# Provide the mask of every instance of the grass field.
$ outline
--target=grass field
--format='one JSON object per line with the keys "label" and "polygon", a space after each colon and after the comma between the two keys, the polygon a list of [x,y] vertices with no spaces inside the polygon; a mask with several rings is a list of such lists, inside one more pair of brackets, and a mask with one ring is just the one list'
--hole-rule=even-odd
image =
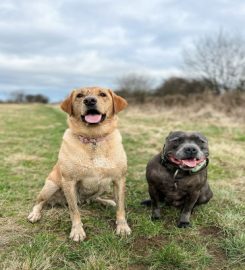
{"label": "grass field", "polygon": [[[0,145],[1,149],[0,164],[0,269],[99,269],[133,269],[137,270],[148,269],[245,269],[245,125],[241,118],[234,119],[209,107],[194,113],[187,109],[154,109],[150,107],[128,109],[120,115],[120,128],[128,158],[127,197],[127,218],[133,234],[127,238],[120,238],[115,235],[115,210],[92,203],[81,208],[82,219],[87,236],[86,241],[78,244],[69,240],[70,222],[68,210],[64,208],[56,208],[45,210],[41,221],[34,225],[27,222],[26,218],[46,177],[56,160],[63,132],[66,128],[66,116],[56,107],[40,105],[0,105]],[[192,228],[180,229],[175,226],[180,212],[173,208],[163,207],[162,221],[152,222],[150,218],[150,210],[140,206],[140,201],[148,197],[147,188],[144,174],[147,161],[161,149],[164,137],[172,130],[200,130],[210,139],[210,153],[209,180],[215,196],[210,203],[195,210],[192,216]]]}

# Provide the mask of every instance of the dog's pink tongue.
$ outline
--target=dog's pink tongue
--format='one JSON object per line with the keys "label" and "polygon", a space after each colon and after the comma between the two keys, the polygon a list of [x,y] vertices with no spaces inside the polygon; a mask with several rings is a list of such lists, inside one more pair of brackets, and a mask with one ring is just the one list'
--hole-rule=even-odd
{"label": "dog's pink tongue", "polygon": [[97,114],[91,115],[93,114],[89,114],[85,116],[85,121],[88,123],[99,123],[101,120],[102,116],[101,114]]}
{"label": "dog's pink tongue", "polygon": [[192,168],[196,166],[197,164],[197,160],[195,159],[185,159],[187,160],[182,160],[182,163],[187,166],[189,167],[193,167]]}

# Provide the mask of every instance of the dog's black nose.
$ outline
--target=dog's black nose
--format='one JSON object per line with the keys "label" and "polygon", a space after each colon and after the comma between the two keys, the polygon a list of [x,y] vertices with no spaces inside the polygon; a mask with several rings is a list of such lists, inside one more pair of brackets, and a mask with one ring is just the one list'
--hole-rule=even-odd
{"label": "dog's black nose", "polygon": [[187,147],[184,149],[185,154],[186,154],[191,157],[195,156],[197,153],[198,152],[196,148],[191,146]]}
{"label": "dog's black nose", "polygon": [[95,97],[86,97],[83,101],[83,103],[87,106],[92,106],[96,105],[97,101]]}

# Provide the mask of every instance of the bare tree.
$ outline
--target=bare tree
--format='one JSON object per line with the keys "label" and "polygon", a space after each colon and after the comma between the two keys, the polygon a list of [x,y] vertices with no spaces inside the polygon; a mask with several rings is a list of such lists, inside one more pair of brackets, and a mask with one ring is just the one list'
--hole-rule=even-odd
{"label": "bare tree", "polygon": [[10,97],[11,95],[10,100],[13,102],[17,103],[21,103],[25,102],[25,95],[24,91],[20,90],[17,90],[10,93]]}
{"label": "bare tree", "polygon": [[219,93],[236,89],[239,88],[245,77],[245,44],[243,39],[239,36],[230,34],[220,30],[217,35],[203,37],[193,44],[193,50],[184,50],[183,54],[184,60],[184,69],[193,76],[203,79],[209,82],[210,86],[214,92]]}
{"label": "bare tree", "polygon": [[149,76],[145,75],[141,75],[134,73],[130,73],[118,79],[117,80],[117,87],[116,91],[121,95],[125,97],[129,97],[130,96],[135,98],[135,100],[141,103],[145,102],[146,96],[149,95],[149,92],[152,88],[152,80]]}
{"label": "bare tree", "polygon": [[140,92],[145,92],[150,90],[151,88],[152,82],[150,77],[145,75],[141,75],[132,73],[121,77],[122,78],[117,79],[118,89],[120,91],[127,91],[131,93]]}

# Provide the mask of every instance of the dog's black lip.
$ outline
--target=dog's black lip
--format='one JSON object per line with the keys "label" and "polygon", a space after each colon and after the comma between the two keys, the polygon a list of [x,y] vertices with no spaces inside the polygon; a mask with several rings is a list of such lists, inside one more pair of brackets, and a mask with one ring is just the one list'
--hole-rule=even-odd
{"label": "dog's black lip", "polygon": [[[82,114],[81,117],[82,121],[86,123],[86,124],[93,125],[97,125],[104,121],[106,117],[106,114],[103,114],[96,109],[88,109],[83,116]],[[85,116],[90,114],[95,115],[95,114],[99,114],[102,115],[101,121],[98,123],[89,123],[85,120]]]}

